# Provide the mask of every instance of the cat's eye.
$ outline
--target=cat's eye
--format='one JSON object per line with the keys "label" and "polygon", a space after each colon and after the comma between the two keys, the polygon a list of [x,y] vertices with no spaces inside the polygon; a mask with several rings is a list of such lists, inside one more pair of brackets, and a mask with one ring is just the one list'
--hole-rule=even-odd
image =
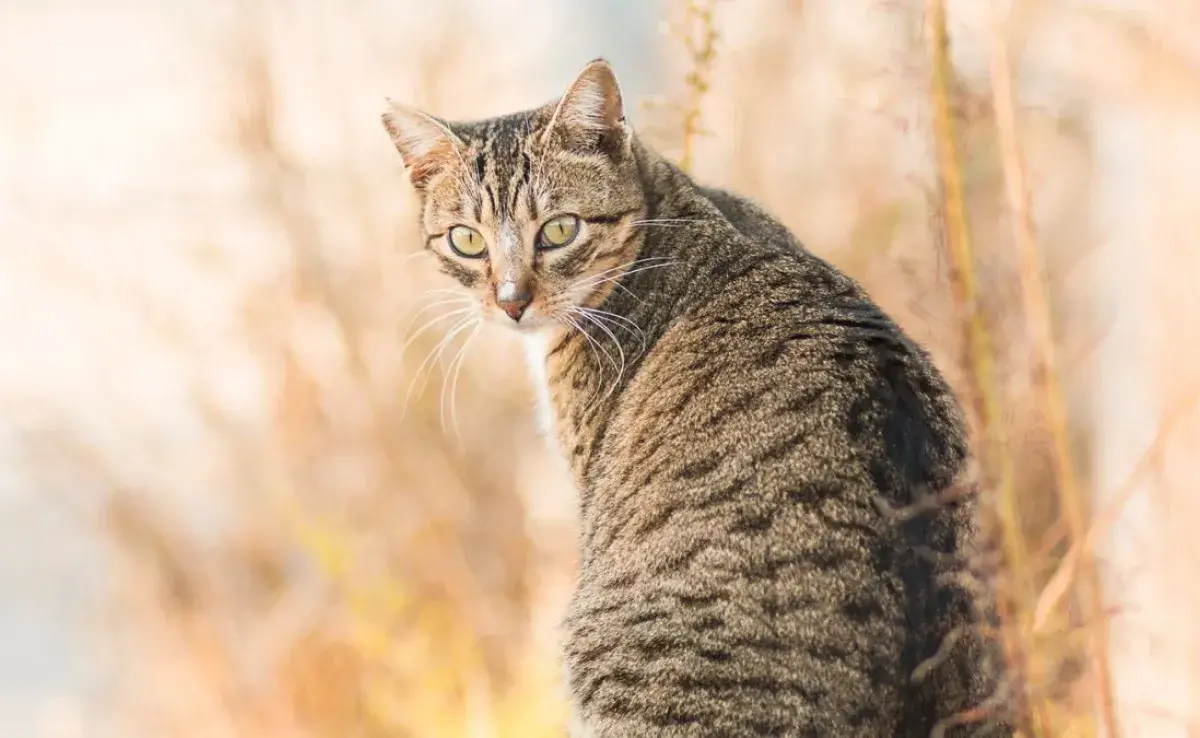
{"label": "cat's eye", "polygon": [[559,248],[570,244],[576,237],[580,229],[580,222],[577,216],[571,215],[563,215],[552,219],[543,225],[540,233],[539,244],[543,249]]}
{"label": "cat's eye", "polygon": [[466,226],[459,225],[453,227],[448,231],[447,239],[452,249],[460,255],[469,258],[477,258],[483,255],[486,250],[486,245],[482,236],[476,231]]}

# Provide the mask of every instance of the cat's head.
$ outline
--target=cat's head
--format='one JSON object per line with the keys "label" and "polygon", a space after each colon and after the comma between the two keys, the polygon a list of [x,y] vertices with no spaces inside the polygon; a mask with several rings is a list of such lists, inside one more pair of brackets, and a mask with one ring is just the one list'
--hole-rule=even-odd
{"label": "cat's head", "polygon": [[472,123],[449,122],[391,101],[382,119],[421,198],[421,227],[426,247],[437,257],[443,271],[475,296],[485,318],[523,329],[579,323],[578,310],[598,306],[636,255],[640,236],[635,222],[644,215],[645,199],[633,153],[633,135],[625,121],[621,93],[611,66],[597,59],[583,70],[560,99],[534,110]]}

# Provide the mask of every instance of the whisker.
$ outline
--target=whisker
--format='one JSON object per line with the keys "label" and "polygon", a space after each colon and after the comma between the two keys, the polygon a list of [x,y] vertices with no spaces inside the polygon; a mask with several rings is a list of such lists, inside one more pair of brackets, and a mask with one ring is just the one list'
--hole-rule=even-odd
{"label": "whisker", "polygon": [[684,227],[689,224],[703,221],[696,219],[649,219],[630,222],[630,225],[635,227],[646,226]]}
{"label": "whisker", "polygon": [[[460,302],[464,304],[470,304],[474,301],[470,296],[457,289],[444,288],[446,289],[430,289],[423,291],[417,300],[418,309],[414,312],[410,323],[415,322],[417,317],[426,311],[438,306],[452,304]],[[421,304],[428,297],[439,297],[443,298],[430,303]]]}
{"label": "whisker", "polygon": [[421,256],[431,256],[432,252],[425,248],[422,248],[418,250],[405,255],[400,259],[399,266],[407,265],[409,261]]}
{"label": "whisker", "polygon": [[[616,360],[608,350],[594,337],[587,331],[583,330],[584,334],[596,342],[596,345],[608,360],[615,370],[619,368]],[[587,315],[580,313],[576,313],[580,318],[588,319]]]}
{"label": "whisker", "polygon": [[635,259],[615,265],[595,274],[586,276],[578,281],[583,281],[591,278],[605,275],[614,272],[623,268],[639,264],[658,261],[670,260],[673,257],[667,257],[646,257]]}
{"label": "whisker", "polygon": [[466,305],[471,303],[471,299],[464,296],[457,296],[455,297],[445,298],[423,305],[412,314],[414,318],[429,310],[437,307],[459,303]]}
{"label": "whisker", "polygon": [[[459,348],[443,376],[439,398],[439,421],[443,434],[447,434],[446,415],[449,409],[451,424],[456,439],[461,440],[457,423],[455,399],[455,394],[457,383],[468,348],[479,329],[480,321],[477,319],[471,322],[473,329]],[[446,396],[448,385],[450,389],[450,396]]]}
{"label": "whisker", "polygon": [[461,437],[457,417],[457,387],[462,371],[466,356],[474,339],[477,337],[482,326],[482,321],[477,320],[474,329],[464,343],[462,354],[463,360],[460,361],[451,386],[450,403],[451,401],[451,419],[455,429],[455,437],[461,443]]}
{"label": "whisker", "polygon": [[[582,288],[590,287],[650,269],[677,264],[678,260],[667,257],[652,257],[647,259],[637,260],[611,268],[576,281],[569,286],[567,292]],[[632,267],[619,274],[612,273],[626,267]],[[645,263],[652,259],[659,263]],[[661,259],[670,259],[665,261],[657,261]]]}
{"label": "whisker", "polygon": [[[598,350],[608,356],[608,353],[588,331],[575,320],[569,311],[561,316],[565,321],[588,341],[589,347],[598,366],[602,366],[602,364]],[[585,407],[590,409],[592,400],[600,392],[598,387],[592,398]]]}
{"label": "whisker", "polygon": [[645,305],[645,301],[643,300],[630,289],[618,281],[613,283],[615,288],[624,292],[639,303]]}
{"label": "whisker", "polygon": [[421,328],[411,335],[400,348],[402,356],[414,342],[427,330],[442,321],[469,313],[473,311],[473,305],[467,305],[457,309],[434,317],[422,325]]}
{"label": "whisker", "polygon": [[[645,305],[645,301],[627,287],[619,282],[613,282],[615,288],[624,292],[630,297],[640,304]],[[568,291],[583,288],[587,288],[589,285],[585,283],[577,286],[568,287]],[[590,279],[605,275],[612,270],[606,270],[598,275],[589,275],[586,279]]]}
{"label": "whisker", "polygon": [[641,350],[645,350],[647,338],[644,331],[632,320],[624,316],[597,308],[590,308],[579,306],[578,309],[599,319],[615,321],[613,326],[621,328],[628,332],[630,335],[637,336],[641,345]]}
{"label": "whisker", "polygon": [[602,276],[614,271],[638,264],[646,264],[652,262],[670,262],[673,257],[642,257],[635,259],[630,259],[629,262],[624,262],[611,266],[603,271],[597,272],[593,275],[585,276],[583,280],[589,280],[589,278]]}
{"label": "whisker", "polygon": [[460,296],[466,298],[470,296],[458,288],[431,288],[426,290],[422,294],[422,298],[424,295],[437,294],[450,294]]}
{"label": "whisker", "polygon": [[[428,291],[422,294],[420,301],[416,302],[419,307],[416,313],[417,315],[433,307],[440,305],[452,304],[458,302],[465,304],[470,304],[474,302],[473,298],[456,290],[440,290],[436,292]],[[428,298],[439,298],[431,302],[421,302]]]}
{"label": "whisker", "polygon": [[602,284],[615,281],[634,274],[656,268],[675,265],[679,261],[672,261],[664,263],[646,265],[631,269],[621,274],[609,275],[571,289],[578,289],[582,287],[596,287]]}
{"label": "whisker", "polygon": [[[567,325],[576,331],[584,335],[585,339],[591,340],[591,336],[570,316],[570,313],[565,313],[559,316]],[[589,348],[592,352],[597,363],[600,361],[599,356],[594,346],[590,345]]]}
{"label": "whisker", "polygon": [[621,362],[619,368],[614,364],[617,373],[607,392],[601,397],[601,401],[609,397],[619,384],[623,376],[626,365],[626,357],[620,342],[612,331],[596,318],[588,313],[580,311],[577,314],[594,324],[608,336],[612,341],[620,356]]}
{"label": "whisker", "polygon": [[[422,373],[428,364],[430,373],[446,348],[456,335],[473,323],[469,318],[464,318],[459,321],[430,351],[426,357],[417,367],[413,380],[410,384],[403,407],[402,417],[406,416],[408,408],[413,397],[413,392],[419,379],[421,379]],[[429,375],[425,373],[425,380],[422,384],[422,393],[428,383]]]}

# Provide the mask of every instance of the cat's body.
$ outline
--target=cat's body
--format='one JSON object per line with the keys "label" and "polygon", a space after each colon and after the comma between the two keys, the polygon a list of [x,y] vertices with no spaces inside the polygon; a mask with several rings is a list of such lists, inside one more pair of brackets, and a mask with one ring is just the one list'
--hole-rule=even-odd
{"label": "cat's body", "polygon": [[[802,248],[782,225],[751,203],[723,191],[704,189],[634,138],[604,99],[612,70],[592,65],[559,105],[502,120],[536,144],[512,154],[508,169],[497,163],[496,128],[455,127],[455,145],[468,172],[474,155],[481,185],[444,185],[439,208],[479,193],[490,249],[477,277],[439,253],[448,272],[470,289],[485,278],[495,285],[494,304],[518,322],[538,297],[512,312],[508,285],[527,264],[535,284],[573,269],[561,285],[535,287],[547,293],[539,313],[558,319],[529,344],[548,424],[571,466],[580,495],[582,573],[565,622],[564,657],[579,736],[928,736],[940,720],[981,705],[996,687],[989,649],[975,631],[976,611],[956,577],[973,542],[971,498],[927,506],[954,485],[968,456],[958,404],[929,359],[849,279]],[[582,211],[574,227],[585,242],[566,252],[542,239],[523,263],[503,220],[540,222],[537,213]],[[556,122],[571,104],[590,106],[594,116],[579,115],[583,132],[550,148]],[[593,316],[589,320],[555,302],[565,294]],[[437,233],[437,219],[426,192],[426,233]],[[610,206],[589,216],[588,188]],[[1007,726],[974,726],[981,735],[1009,735]],[[538,169],[555,155],[567,175]],[[511,177],[487,186],[489,166]]]}
{"label": "cat's body", "polygon": [[[632,358],[620,385],[605,402],[596,401],[615,381],[614,367],[578,334],[569,333],[549,350],[547,374],[556,430],[581,490],[582,576],[567,619],[566,662],[582,723],[598,735],[929,736],[936,720],[980,704],[990,691],[975,675],[979,653],[968,640],[920,686],[909,677],[955,627],[971,624],[973,613],[965,593],[935,583],[939,559],[926,551],[962,552],[972,532],[967,505],[949,505],[905,523],[880,512],[910,506],[951,487],[967,454],[958,407],[928,359],[846,277],[801,249],[769,215],[727,193],[699,189],[663,161],[649,163],[650,176],[675,180],[649,189],[671,193],[651,207],[649,220],[684,221],[651,228],[640,258],[670,257],[672,264],[629,276],[601,307],[637,323],[651,345],[643,359]],[[640,336],[614,330],[629,357],[640,351]]]}

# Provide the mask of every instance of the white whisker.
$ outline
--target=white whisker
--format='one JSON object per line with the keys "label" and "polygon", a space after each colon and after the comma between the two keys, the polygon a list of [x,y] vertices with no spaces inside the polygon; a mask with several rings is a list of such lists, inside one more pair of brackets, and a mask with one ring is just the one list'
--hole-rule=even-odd
{"label": "white whisker", "polygon": [[640,264],[654,262],[667,261],[672,260],[672,257],[661,256],[659,257],[644,257],[635,259],[615,265],[589,277],[601,276],[628,267]]}
{"label": "white whisker", "polygon": [[[439,421],[443,434],[448,434],[448,429],[446,423],[446,414],[448,409],[455,438],[461,440],[457,422],[455,398],[457,383],[467,352],[472,340],[477,334],[481,324],[476,318],[471,324],[473,329],[455,354],[443,376],[439,398]],[[447,398],[447,389],[448,385],[451,390]]]}
{"label": "white whisker", "polygon": [[[627,276],[655,268],[666,266],[671,266],[678,263],[677,261],[663,263],[646,265],[631,269],[621,274],[609,275],[581,286],[594,288],[609,282],[614,282]],[[578,289],[581,287],[575,287],[572,289]]]}
{"label": "white whisker", "polygon": [[[603,349],[595,338],[590,335],[587,330],[576,321],[572,316],[570,312],[562,314],[561,318],[565,321],[588,341],[589,346],[598,367],[603,367],[598,350],[604,352],[607,357],[608,353]],[[589,400],[585,408],[590,409],[591,405],[591,400]],[[599,388],[597,388],[595,395],[599,395]]]}
{"label": "white whisker", "polygon": [[[571,328],[584,335],[585,339],[588,339],[590,343],[593,339],[571,316],[569,312],[560,316]],[[600,360],[598,352],[597,353],[593,343],[589,348],[598,364]]]}
{"label": "white whisker", "polygon": [[683,227],[692,223],[703,222],[698,219],[646,219],[646,220],[631,221],[630,226],[654,226]]}
{"label": "white whisker", "polygon": [[465,306],[443,314],[435,316],[422,325],[421,328],[411,335],[400,348],[402,356],[414,342],[427,330],[442,321],[469,313],[473,311],[474,305],[467,305]]}
{"label": "white whisker", "polygon": [[448,305],[459,304],[468,305],[472,303],[471,299],[464,296],[454,296],[456,297],[445,298],[422,306],[413,313],[414,320],[410,322],[415,322],[415,318],[428,311],[437,307]]}
{"label": "white whisker", "polygon": [[[472,297],[457,289],[444,288],[440,289],[430,289],[423,291],[417,301],[418,309],[414,311],[408,325],[402,335],[407,335],[408,331],[421,315],[429,310],[440,306],[461,303],[468,306],[474,302]],[[428,297],[439,297],[443,297],[431,303],[421,304]]]}
{"label": "white whisker", "polygon": [[451,392],[450,396],[451,408],[451,417],[455,430],[455,436],[461,443],[461,437],[458,424],[457,415],[457,385],[460,378],[467,353],[473,341],[479,333],[482,326],[482,321],[477,320],[475,328],[467,338],[464,343],[462,354],[463,359],[460,362],[451,385]]}
{"label": "white whisker", "polygon": [[618,367],[614,364],[616,375],[607,392],[601,397],[601,401],[609,397],[619,384],[623,376],[626,365],[626,357],[620,342],[612,331],[595,317],[582,311],[576,313],[581,317],[595,325],[611,339],[620,356],[620,366]]}
{"label": "white whisker", "polygon": [[407,254],[400,259],[399,265],[403,266],[415,258],[423,256],[431,256],[432,252],[425,248]]}
{"label": "white whisker", "polygon": [[[589,275],[571,284],[566,291],[572,291],[597,285],[643,271],[675,264],[679,261],[668,257],[649,257],[645,259],[636,260],[616,266],[593,275]],[[625,271],[615,275],[614,272],[628,267]],[[646,263],[653,261],[658,263]]]}
{"label": "white whisker", "polygon": [[583,283],[590,279],[597,277],[601,277],[619,270],[639,264],[650,262],[669,260],[671,257],[644,257],[615,265],[595,274],[587,275],[576,282]]}
{"label": "white whisker", "polygon": [[619,282],[613,282],[614,287],[624,292],[639,303],[645,306],[645,301],[643,300],[631,290],[627,287]]}
{"label": "white whisker", "polygon": [[[418,365],[413,379],[406,394],[403,408],[402,417],[406,415],[411,402],[417,381],[421,379],[422,373],[428,364],[430,372],[454,337],[466,328],[473,324],[471,318],[464,318],[459,321],[433,348],[422,362]],[[425,374],[425,380],[422,384],[422,393],[428,382],[428,374]]]}
{"label": "white whisker", "polygon": [[641,351],[645,350],[647,338],[643,330],[632,320],[624,316],[597,308],[588,308],[580,306],[578,309],[593,316],[598,319],[615,321],[613,326],[621,328],[626,331],[631,335],[637,336],[641,345]]}

